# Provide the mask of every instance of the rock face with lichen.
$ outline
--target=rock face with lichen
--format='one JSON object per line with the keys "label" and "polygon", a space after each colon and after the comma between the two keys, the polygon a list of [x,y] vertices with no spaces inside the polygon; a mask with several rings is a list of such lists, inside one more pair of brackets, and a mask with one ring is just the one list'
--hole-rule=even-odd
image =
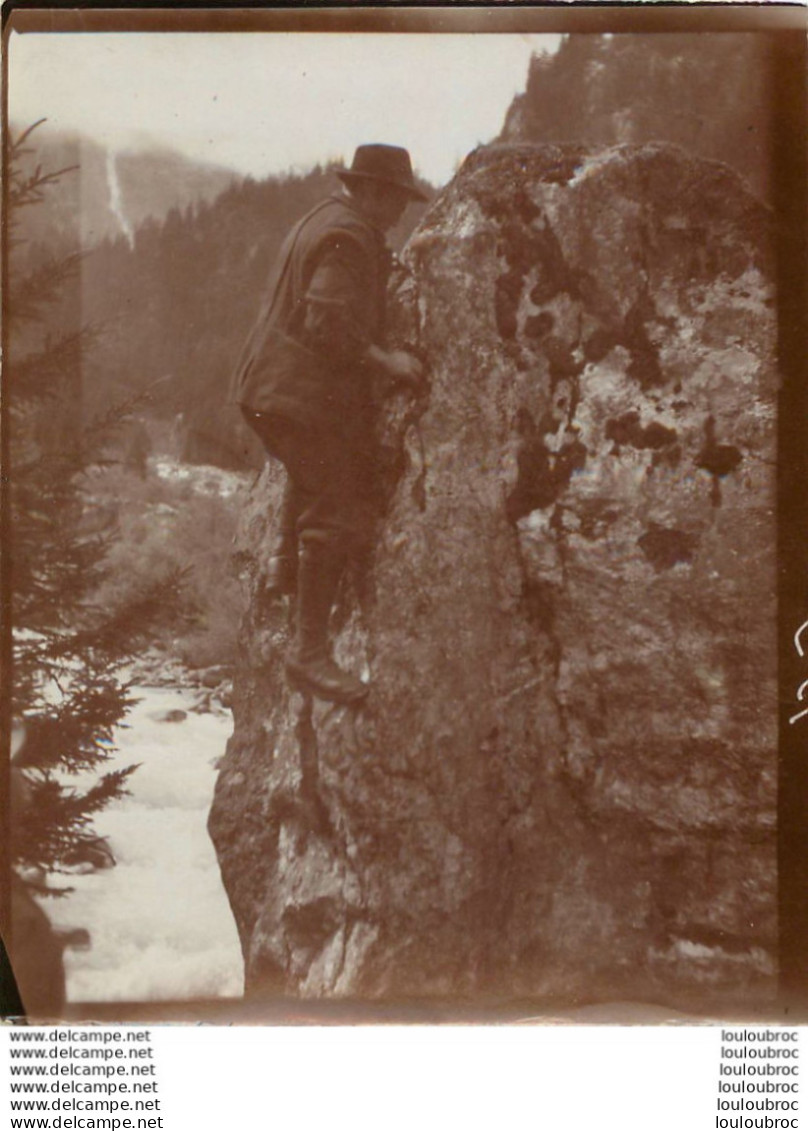
{"label": "rock face with lichen", "polygon": [[682,1006],[763,1002],[773,993],[776,928],[775,819],[775,326],[767,213],[729,169],[666,146],[621,147],[590,156],[574,147],[495,147],[474,153],[413,234],[391,300],[393,338],[429,357],[429,395],[394,397],[380,422],[385,500],[373,558],[348,578],[336,617],[339,662],[373,681],[362,708],[334,708],[289,691],[282,676],[288,612],[261,599],[262,571],[278,489],[277,470],[267,468],[246,505],[238,554],[252,596],[234,694],[235,731],[222,765],[209,825],[243,945],[248,993],[383,999],[576,1001],[611,997],[661,1001]]}

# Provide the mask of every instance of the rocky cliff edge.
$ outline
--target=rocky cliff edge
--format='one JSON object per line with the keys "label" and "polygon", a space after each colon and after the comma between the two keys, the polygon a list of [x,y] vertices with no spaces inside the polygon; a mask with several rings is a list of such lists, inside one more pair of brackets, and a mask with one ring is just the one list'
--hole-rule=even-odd
{"label": "rocky cliff edge", "polygon": [[429,357],[431,391],[419,399],[400,394],[384,408],[380,475],[386,497],[373,556],[347,581],[337,615],[336,657],[374,685],[361,709],[330,707],[288,691],[282,675],[288,611],[262,600],[262,573],[278,492],[278,469],[266,469],[243,514],[238,557],[251,596],[234,696],[235,730],[221,768],[209,824],[244,950],[248,993],[315,998],[574,1001],[621,997],[708,1008],[766,1002],[774,993],[776,926],[775,821],[776,751],[774,498],[776,389],[774,304],[767,213],[730,170],[664,145],[587,152],[567,147],[494,147],[473,153],[413,234],[391,299],[393,336]]}

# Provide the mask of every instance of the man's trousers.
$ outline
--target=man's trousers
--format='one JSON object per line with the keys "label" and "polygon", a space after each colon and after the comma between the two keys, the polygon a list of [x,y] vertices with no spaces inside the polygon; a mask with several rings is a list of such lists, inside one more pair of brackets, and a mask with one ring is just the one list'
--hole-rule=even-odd
{"label": "man's trousers", "polygon": [[369,429],[353,428],[342,433],[310,427],[285,417],[267,413],[256,413],[243,407],[246,421],[259,437],[268,455],[282,462],[288,474],[288,484],[282,507],[281,526],[295,531],[300,543],[313,542],[326,543],[341,554],[352,555],[367,548],[376,512],[372,438]]}

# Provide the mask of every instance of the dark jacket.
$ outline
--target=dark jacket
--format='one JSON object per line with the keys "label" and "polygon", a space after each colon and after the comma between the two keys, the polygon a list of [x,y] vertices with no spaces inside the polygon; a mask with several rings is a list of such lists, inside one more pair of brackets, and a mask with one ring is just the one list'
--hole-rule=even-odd
{"label": "dark jacket", "polygon": [[383,344],[385,297],[391,257],[381,232],[365,219],[346,196],[333,196],[318,205],[296,224],[285,240],[272,271],[259,317],[242,351],[232,380],[231,399],[252,411],[285,416],[308,425],[331,427],[361,411],[371,400],[371,372],[361,357],[369,343]]}

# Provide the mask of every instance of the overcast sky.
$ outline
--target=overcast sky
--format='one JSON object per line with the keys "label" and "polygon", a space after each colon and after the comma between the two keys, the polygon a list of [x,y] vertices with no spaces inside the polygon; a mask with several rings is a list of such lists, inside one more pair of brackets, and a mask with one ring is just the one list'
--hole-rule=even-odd
{"label": "overcast sky", "polygon": [[409,147],[417,170],[437,186],[447,181],[468,151],[497,135],[513,95],[524,89],[530,54],[557,49],[559,35],[264,32],[236,33],[91,33],[12,34],[9,46],[9,107],[12,123],[26,125],[45,116],[53,127],[79,130],[114,149],[155,142],[258,177],[292,168],[302,169],[333,159],[349,161],[356,145],[366,141],[387,141]]}

